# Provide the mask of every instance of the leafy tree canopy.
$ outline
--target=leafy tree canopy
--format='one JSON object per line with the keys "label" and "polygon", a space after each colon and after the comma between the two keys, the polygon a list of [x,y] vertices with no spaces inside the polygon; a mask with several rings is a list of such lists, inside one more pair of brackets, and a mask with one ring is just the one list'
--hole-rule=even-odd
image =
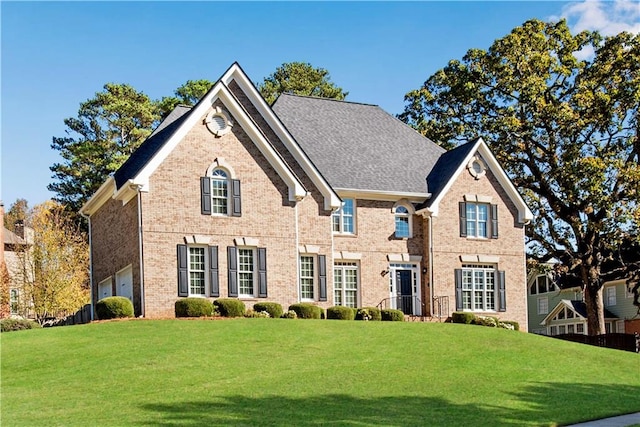
{"label": "leafy tree canopy", "polygon": [[[480,135],[487,141],[534,213],[535,219],[527,229],[530,256],[540,261],[555,259],[561,260],[567,272],[573,272],[580,280],[585,292],[590,334],[604,333],[602,286],[605,281],[630,275],[631,263],[618,260],[627,270],[605,268],[604,263],[619,257],[621,246],[629,247],[639,241],[640,219],[639,193],[640,189],[640,36],[624,32],[604,39],[596,32],[585,31],[573,36],[564,20],[551,24],[532,19],[495,42],[488,51],[471,48],[461,60],[453,60],[429,78],[422,87],[407,94],[405,110],[399,117],[423,134],[447,147]],[[596,52],[591,60],[580,60],[578,53],[590,50]]]}
{"label": "leafy tree canopy", "polygon": [[314,68],[311,64],[302,62],[285,63],[278,67],[275,72],[265,78],[263,82],[258,85],[258,90],[270,106],[277,98],[282,93],[290,93],[298,95],[312,96],[342,100],[349,94],[338,87],[331,81],[329,73],[326,69],[320,68]]}
{"label": "leafy tree canopy", "polygon": [[6,213],[4,217],[4,227],[10,231],[14,231],[16,223],[26,224],[28,217],[29,208],[27,200],[22,198],[18,198],[10,207]]}
{"label": "leafy tree canopy", "polygon": [[108,83],[93,98],[81,103],[77,117],[64,119],[67,137],[54,137],[51,147],[59,152],[64,162],[55,164],[50,167],[55,181],[48,185],[48,189],[56,193],[56,200],[64,204],[73,212],[78,212],[84,203],[102,184],[110,173],[114,172],[149,135],[159,118],[157,105],[144,94],[137,91],[129,85]]}

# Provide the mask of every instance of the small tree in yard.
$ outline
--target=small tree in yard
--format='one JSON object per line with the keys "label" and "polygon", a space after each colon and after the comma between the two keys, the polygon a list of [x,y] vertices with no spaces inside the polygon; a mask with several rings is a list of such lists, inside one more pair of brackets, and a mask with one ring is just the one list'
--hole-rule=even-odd
{"label": "small tree in yard", "polygon": [[33,244],[20,253],[21,275],[23,301],[28,305],[27,309],[34,313],[36,320],[41,324],[48,318],[63,317],[78,310],[89,301],[88,278],[89,250],[84,234],[80,231],[62,205],[52,201],[48,201],[35,207],[30,213],[28,222],[33,232]]}

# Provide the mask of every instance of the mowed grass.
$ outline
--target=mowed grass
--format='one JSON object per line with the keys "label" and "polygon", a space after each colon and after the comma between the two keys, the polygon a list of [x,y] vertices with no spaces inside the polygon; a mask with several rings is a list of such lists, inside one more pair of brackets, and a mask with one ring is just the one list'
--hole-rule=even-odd
{"label": "mowed grass", "polygon": [[1,334],[1,426],[156,426],[160,425],[257,426],[532,426],[564,424],[640,411],[640,354],[599,348],[511,331],[457,324],[266,319],[237,319],[229,320],[131,320],[7,333]]}

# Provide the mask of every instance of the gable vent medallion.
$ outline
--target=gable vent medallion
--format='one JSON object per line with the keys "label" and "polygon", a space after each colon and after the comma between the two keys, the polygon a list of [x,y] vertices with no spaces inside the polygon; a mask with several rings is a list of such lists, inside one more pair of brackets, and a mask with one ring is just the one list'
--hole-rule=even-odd
{"label": "gable vent medallion", "polygon": [[219,137],[222,136],[230,131],[233,124],[229,117],[229,115],[219,107],[214,107],[208,114],[205,119],[204,122],[210,132]]}

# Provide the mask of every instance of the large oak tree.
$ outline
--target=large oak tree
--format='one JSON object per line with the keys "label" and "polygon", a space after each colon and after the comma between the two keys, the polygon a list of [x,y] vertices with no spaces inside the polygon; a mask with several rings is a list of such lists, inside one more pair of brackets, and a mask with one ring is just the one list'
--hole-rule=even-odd
{"label": "large oak tree", "polygon": [[[488,142],[535,214],[535,221],[527,228],[529,256],[538,261],[560,260],[565,272],[578,278],[584,292],[590,334],[605,333],[602,286],[608,280],[627,277],[639,266],[628,257],[619,256],[639,241],[640,217],[639,193],[640,189],[640,36],[623,32],[613,37],[603,38],[596,32],[571,33],[565,21],[546,23],[532,19],[495,42],[488,50],[470,49],[461,60],[453,60],[429,78],[420,88],[405,95],[406,107],[400,118],[425,135],[447,147],[480,135]],[[588,60],[579,59],[592,49],[594,53]]]}

